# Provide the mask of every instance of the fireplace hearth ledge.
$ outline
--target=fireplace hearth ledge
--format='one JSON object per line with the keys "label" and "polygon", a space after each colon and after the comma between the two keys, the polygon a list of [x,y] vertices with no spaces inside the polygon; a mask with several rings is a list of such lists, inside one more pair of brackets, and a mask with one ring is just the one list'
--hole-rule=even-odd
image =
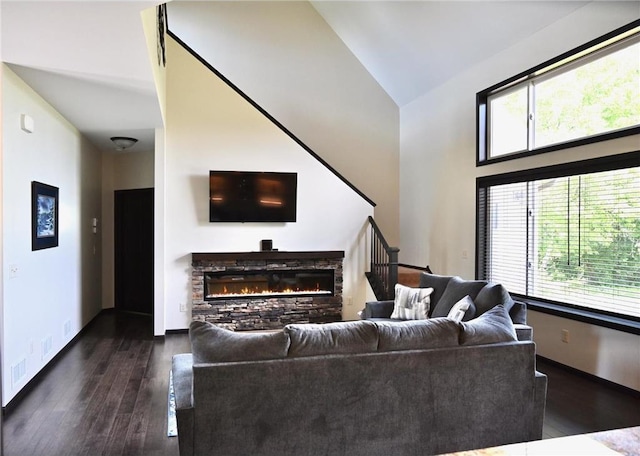
{"label": "fireplace hearth ledge", "polygon": [[344,258],[344,251],[284,251],[272,250],[270,251],[236,252],[208,253],[192,253],[192,261],[215,261],[238,260],[290,260],[313,259],[323,259]]}

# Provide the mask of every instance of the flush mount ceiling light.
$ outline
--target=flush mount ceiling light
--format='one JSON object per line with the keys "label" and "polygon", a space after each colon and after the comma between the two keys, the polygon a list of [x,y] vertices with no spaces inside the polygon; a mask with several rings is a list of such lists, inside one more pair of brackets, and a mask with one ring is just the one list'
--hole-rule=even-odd
{"label": "flush mount ceiling light", "polygon": [[125,137],[115,136],[117,137],[112,137],[110,138],[112,142],[116,145],[116,150],[121,151],[133,146],[133,145],[137,143],[138,140],[134,138],[129,137]]}

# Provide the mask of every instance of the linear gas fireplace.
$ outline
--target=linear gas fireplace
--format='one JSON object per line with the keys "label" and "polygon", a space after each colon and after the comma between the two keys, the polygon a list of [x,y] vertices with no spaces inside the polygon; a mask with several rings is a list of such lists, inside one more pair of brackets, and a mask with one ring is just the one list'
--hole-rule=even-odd
{"label": "linear gas fireplace", "polygon": [[192,319],[210,322],[220,326],[235,330],[270,329],[281,328],[290,323],[322,323],[342,320],[343,265],[344,251],[297,252],[275,251],[256,252],[222,253],[192,253]]}
{"label": "linear gas fireplace", "polygon": [[204,296],[206,301],[237,298],[260,297],[322,296],[334,296],[334,272],[331,268],[326,270],[301,270],[279,271],[240,271],[231,273],[227,272],[204,272]]}

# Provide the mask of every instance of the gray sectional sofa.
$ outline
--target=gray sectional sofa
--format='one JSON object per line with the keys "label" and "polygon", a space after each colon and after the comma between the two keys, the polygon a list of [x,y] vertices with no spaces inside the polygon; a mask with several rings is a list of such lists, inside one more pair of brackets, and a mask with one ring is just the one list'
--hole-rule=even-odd
{"label": "gray sectional sofa", "polygon": [[[434,292],[430,293],[430,306],[429,317],[446,317],[456,302],[468,295],[473,302],[473,306],[465,315],[464,321],[477,317],[498,304],[502,304],[509,313],[514,324],[526,325],[526,304],[514,301],[508,292],[501,284],[480,280],[465,280],[457,276],[450,276],[438,275],[424,272],[420,274],[419,288],[432,288]],[[361,313],[361,318],[365,319],[384,320],[391,319],[394,308],[394,300],[376,301],[367,302],[364,309]]]}
{"label": "gray sectional sofa", "polygon": [[504,305],[497,305],[468,322],[457,322],[445,317],[402,322],[366,320],[324,324],[295,324],[273,332],[235,333],[205,322],[192,322],[190,329],[192,353],[175,355],[172,364],[180,455],[426,455],[499,445],[541,438],[546,394],[547,377],[535,370],[535,347],[525,331],[518,333],[527,340],[519,340],[511,319]]}

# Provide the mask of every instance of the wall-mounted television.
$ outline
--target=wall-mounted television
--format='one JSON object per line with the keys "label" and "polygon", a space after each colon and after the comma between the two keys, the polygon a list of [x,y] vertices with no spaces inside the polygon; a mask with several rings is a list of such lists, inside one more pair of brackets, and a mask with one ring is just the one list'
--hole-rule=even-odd
{"label": "wall-mounted television", "polygon": [[297,173],[279,172],[220,171],[210,171],[209,182],[210,222],[295,222],[297,205]]}

